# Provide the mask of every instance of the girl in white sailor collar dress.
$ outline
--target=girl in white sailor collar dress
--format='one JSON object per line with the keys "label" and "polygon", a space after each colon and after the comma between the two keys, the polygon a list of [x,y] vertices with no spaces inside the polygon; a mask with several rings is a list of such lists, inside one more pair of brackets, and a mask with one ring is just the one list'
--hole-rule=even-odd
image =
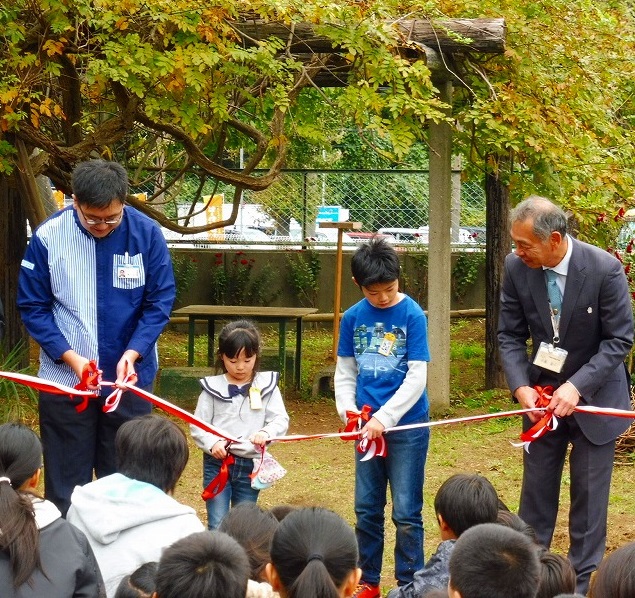
{"label": "girl in white sailor collar dress", "polygon": [[[223,438],[192,425],[191,433],[196,445],[204,451],[203,482],[209,529],[216,529],[231,506],[247,501],[256,502],[261,488],[271,485],[270,481],[283,475],[284,471],[268,454],[263,461],[263,450],[270,438],[286,434],[289,420],[278,384],[279,372],[259,372],[261,341],[259,330],[254,323],[245,319],[228,323],[219,334],[217,367],[223,374],[206,377],[201,380],[202,389],[194,415],[228,434],[240,438],[241,442],[229,443]],[[252,472],[259,471],[264,464],[270,473],[269,478],[260,475],[252,476]]]}

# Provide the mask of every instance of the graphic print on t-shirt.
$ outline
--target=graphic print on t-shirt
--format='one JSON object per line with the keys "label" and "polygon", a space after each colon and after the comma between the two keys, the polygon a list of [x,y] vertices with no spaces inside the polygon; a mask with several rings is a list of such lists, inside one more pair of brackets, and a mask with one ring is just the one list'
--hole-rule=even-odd
{"label": "graphic print on t-shirt", "polygon": [[361,325],[354,330],[354,348],[359,370],[359,376],[373,378],[388,376],[399,373],[403,376],[407,370],[406,351],[406,331],[402,328],[393,325],[392,330],[386,331],[384,322],[375,322],[373,326]]}

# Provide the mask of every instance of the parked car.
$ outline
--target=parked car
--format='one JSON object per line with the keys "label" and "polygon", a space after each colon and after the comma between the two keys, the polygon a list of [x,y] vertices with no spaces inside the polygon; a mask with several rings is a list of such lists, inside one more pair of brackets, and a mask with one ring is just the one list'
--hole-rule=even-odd
{"label": "parked car", "polygon": [[169,247],[189,248],[230,249],[234,250],[255,249],[270,249],[275,247],[271,237],[262,231],[254,228],[244,227],[226,227],[222,230],[213,231],[191,235],[181,235],[165,229],[163,231]]}
{"label": "parked car", "polygon": [[485,244],[486,240],[486,228],[478,226],[465,226],[461,228],[461,232],[465,231],[473,240],[475,242],[479,244]]}
{"label": "parked car", "polygon": [[391,236],[397,244],[408,243],[418,243],[427,244],[429,235],[429,226],[423,226],[418,228],[383,227],[378,230],[378,234],[387,235]]}

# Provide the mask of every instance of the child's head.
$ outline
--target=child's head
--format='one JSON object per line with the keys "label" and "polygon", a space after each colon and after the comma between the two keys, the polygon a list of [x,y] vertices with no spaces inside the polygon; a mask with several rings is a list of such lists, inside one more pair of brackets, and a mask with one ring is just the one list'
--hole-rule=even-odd
{"label": "child's head", "polygon": [[434,506],[438,521],[443,533],[446,529],[447,538],[458,537],[469,528],[482,523],[496,523],[498,512],[498,495],[491,483],[485,477],[474,474],[461,473],[453,475],[442,484],[435,497]]}
{"label": "child's head", "polygon": [[635,542],[631,542],[617,549],[603,560],[597,570],[590,587],[589,598],[629,598],[635,595]]}
{"label": "child's head", "polygon": [[245,598],[249,575],[249,562],[244,550],[235,540],[223,532],[215,531],[205,531],[192,534],[176,542],[164,550],[156,576],[156,598],[208,598],[216,596],[226,598]]}
{"label": "child's head", "polygon": [[354,253],[351,260],[351,270],[354,282],[362,288],[377,284],[382,284],[398,282],[400,271],[400,264],[397,252],[384,238],[374,237],[369,242],[361,244]]}
{"label": "child's head", "polygon": [[519,515],[508,510],[499,508],[496,522],[522,533],[531,539],[534,543],[538,544],[538,542],[535,530],[519,516]]}
{"label": "child's head", "polygon": [[270,559],[270,549],[273,536],[278,526],[278,521],[272,513],[263,509],[255,503],[245,502],[237,505],[229,510],[222,520],[218,529],[234,538],[246,551],[250,564],[250,579],[257,581],[266,581],[264,568]]}
{"label": "child's head", "polygon": [[541,574],[540,581],[536,598],[552,598],[556,595],[562,593],[571,593],[575,592],[576,586],[576,575],[575,570],[569,559],[560,554],[553,553],[545,549],[539,549],[539,554],[541,569]]}
{"label": "child's head", "polygon": [[360,245],[353,255],[351,262],[351,269],[354,281],[361,289],[364,296],[373,307],[383,309],[395,305],[398,301],[400,264],[398,256],[393,247],[384,238],[374,238],[367,243]]}
{"label": "child's head", "polygon": [[189,458],[189,450],[186,436],[177,424],[161,416],[152,414],[135,418],[124,423],[117,432],[115,439],[115,447],[118,472],[130,478],[151,484],[169,494],[173,492]]}
{"label": "child's head", "polygon": [[260,363],[261,338],[259,330],[253,322],[244,319],[231,322],[224,326],[219,335],[217,359],[217,368],[226,373],[232,373],[232,367],[231,360],[235,360],[241,357],[246,361],[245,367],[251,368],[249,372],[250,376],[258,372]]}
{"label": "child's head", "polygon": [[280,522],[290,513],[298,508],[292,505],[286,504],[279,505],[275,505],[269,509],[270,513],[274,515],[274,517]]}
{"label": "child's head", "polygon": [[540,578],[540,566],[537,547],[531,540],[521,533],[496,523],[486,523],[477,525],[465,531],[456,542],[450,558],[449,567],[450,578],[448,594],[451,598],[535,598]]}
{"label": "child's head", "polygon": [[322,508],[313,507],[294,510],[281,521],[274,535],[271,550],[271,563],[267,565],[267,576],[273,588],[285,598],[341,597],[352,595],[361,573],[357,566],[358,553],[355,535],[351,527],[336,513]]}
{"label": "child's head", "polygon": [[156,589],[156,575],[158,568],[158,563],[153,561],[142,565],[131,574],[124,577],[121,581],[113,598],[151,598]]}
{"label": "child's head", "polygon": [[39,438],[31,429],[21,424],[13,423],[0,424],[0,513],[2,513],[2,533],[0,533],[0,550],[9,555],[14,587],[18,587],[28,581],[35,569],[40,567],[39,547],[39,533],[35,522],[33,506],[29,497],[22,492],[26,489],[31,490],[36,486],[42,464],[42,448]]}

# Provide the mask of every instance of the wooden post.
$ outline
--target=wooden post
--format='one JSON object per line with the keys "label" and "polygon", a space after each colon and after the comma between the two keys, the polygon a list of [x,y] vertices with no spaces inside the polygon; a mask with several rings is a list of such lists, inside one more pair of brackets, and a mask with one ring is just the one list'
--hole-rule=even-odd
{"label": "wooden post", "polygon": [[[447,122],[431,123],[429,125],[429,142],[430,148],[429,169],[430,198],[429,221],[430,228],[429,241],[429,272],[433,273],[429,278],[428,296],[429,326],[428,334],[431,356],[428,372],[428,395],[432,412],[439,413],[450,405],[450,316],[451,294],[451,253],[450,236],[451,220],[450,216],[451,198],[451,165],[452,132],[451,127]],[[451,106],[452,96],[452,84],[448,81],[436,83],[440,99]]]}
{"label": "wooden post", "polygon": [[336,361],[339,336],[339,326],[341,298],[342,273],[343,235],[343,230],[358,230],[362,228],[362,222],[319,222],[319,228],[333,228],[338,230],[338,236],[336,254],[335,284],[334,299],[333,326],[333,336],[332,357],[333,361]]}

